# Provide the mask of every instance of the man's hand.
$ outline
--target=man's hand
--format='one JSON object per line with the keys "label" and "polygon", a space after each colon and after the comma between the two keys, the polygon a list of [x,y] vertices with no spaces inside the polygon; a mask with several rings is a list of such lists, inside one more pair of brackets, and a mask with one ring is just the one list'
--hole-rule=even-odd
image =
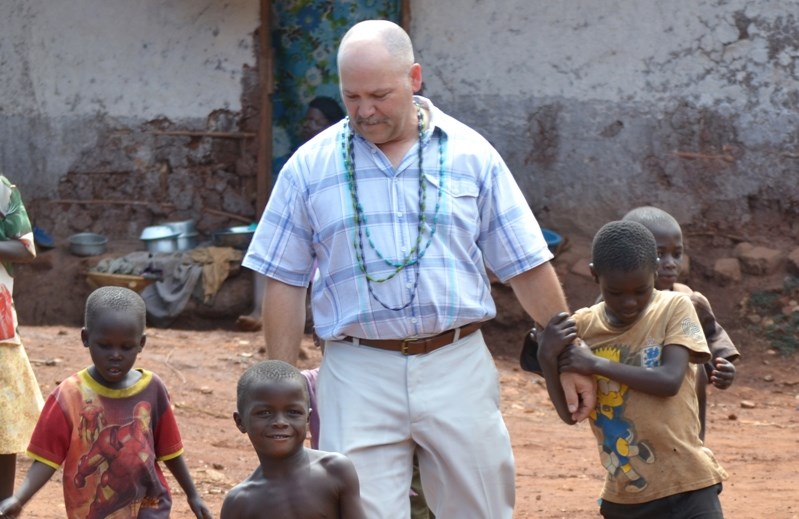
{"label": "man's hand", "polygon": [[[581,421],[587,418],[596,405],[596,382],[593,376],[589,374],[584,374],[562,371],[559,376],[568,408],[573,420],[577,422]],[[580,356],[586,354],[593,356],[585,343],[578,338],[575,342],[575,345],[567,347],[562,353],[560,358]]]}

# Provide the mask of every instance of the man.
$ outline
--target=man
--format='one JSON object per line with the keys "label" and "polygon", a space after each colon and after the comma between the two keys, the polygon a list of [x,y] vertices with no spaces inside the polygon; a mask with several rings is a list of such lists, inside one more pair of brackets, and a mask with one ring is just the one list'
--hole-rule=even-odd
{"label": "man", "polygon": [[[411,40],[399,26],[387,21],[365,21],[348,30],[338,51],[340,89],[350,118],[325,130],[299,150],[284,167],[243,264],[267,276],[264,319],[269,357],[296,363],[305,317],[305,290],[317,260],[320,276],[313,284],[312,305],[316,332],[326,343],[325,355],[318,382],[321,429],[320,449],[343,452],[352,459],[360,476],[363,501],[369,518],[409,517],[408,490],[414,450],[418,456],[424,490],[430,507],[438,519],[511,518],[514,502],[514,463],[508,433],[500,413],[497,373],[478,326],[496,315],[486,268],[511,285],[525,310],[540,324],[568,308],[539,227],[515,181],[497,152],[477,133],[435,108],[429,100],[413,95],[422,85],[421,65],[414,62]],[[580,414],[590,407],[593,389],[589,380],[566,386],[582,394]],[[568,393],[576,411],[577,394]]]}

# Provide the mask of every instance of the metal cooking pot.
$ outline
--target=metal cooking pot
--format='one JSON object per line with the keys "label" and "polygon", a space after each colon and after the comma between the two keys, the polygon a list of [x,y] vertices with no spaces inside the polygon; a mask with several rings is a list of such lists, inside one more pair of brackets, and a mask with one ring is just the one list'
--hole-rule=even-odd
{"label": "metal cooking pot", "polygon": [[102,254],[105,252],[108,240],[105,236],[95,233],[85,232],[72,235],[69,239],[69,249],[71,253],[77,256],[94,256]]}
{"label": "metal cooking pot", "polygon": [[213,233],[213,241],[215,246],[224,247],[232,247],[241,250],[247,250],[255,230],[255,224],[247,226],[239,226],[231,227],[219,230]]}
{"label": "metal cooking pot", "polygon": [[149,253],[166,252],[174,252],[178,250],[178,244],[177,239],[180,233],[168,226],[164,225],[157,225],[144,228],[140,236],[140,240],[144,242]]}

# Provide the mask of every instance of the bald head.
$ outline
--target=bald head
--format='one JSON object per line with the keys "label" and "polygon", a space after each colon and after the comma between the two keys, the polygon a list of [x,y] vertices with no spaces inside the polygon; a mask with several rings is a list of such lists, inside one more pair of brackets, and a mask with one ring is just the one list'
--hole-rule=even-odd
{"label": "bald head", "polygon": [[339,47],[338,56],[338,65],[340,69],[343,61],[349,54],[359,49],[372,47],[376,44],[380,44],[392,62],[406,71],[414,62],[414,56],[412,44],[409,36],[400,26],[392,22],[384,20],[368,20],[359,23],[352,27],[344,36]]}
{"label": "bald head", "polygon": [[418,116],[412,95],[421,88],[421,65],[414,62],[412,44],[406,32],[396,24],[381,20],[371,20],[356,24],[346,33],[339,48],[338,59],[339,82],[342,97],[349,116],[350,127],[368,141],[378,146],[391,147],[396,144],[400,147],[417,139]]}

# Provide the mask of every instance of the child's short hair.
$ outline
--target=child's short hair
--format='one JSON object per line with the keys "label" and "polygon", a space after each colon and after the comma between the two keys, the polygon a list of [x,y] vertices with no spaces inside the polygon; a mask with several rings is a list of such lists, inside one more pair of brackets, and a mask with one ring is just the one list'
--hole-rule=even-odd
{"label": "child's short hair", "polygon": [[88,296],[86,303],[84,321],[84,325],[87,329],[91,329],[94,323],[102,312],[107,310],[128,312],[131,317],[135,318],[140,325],[143,331],[146,325],[146,306],[144,301],[139,294],[127,288],[113,286],[99,287]]}
{"label": "child's short hair", "polygon": [[644,225],[633,221],[613,221],[603,226],[594,237],[592,248],[592,262],[594,271],[598,274],[613,271],[629,272],[641,268],[646,268],[657,271],[657,246],[653,235]]}
{"label": "child's short hair", "polygon": [[640,223],[648,228],[655,226],[673,226],[680,230],[680,225],[674,217],[667,212],[654,206],[641,206],[631,210],[621,219],[624,221],[632,221]]}
{"label": "child's short hair", "polygon": [[257,381],[270,381],[274,382],[286,380],[293,380],[300,384],[304,393],[307,407],[308,403],[308,392],[306,380],[300,371],[295,367],[285,362],[276,360],[269,360],[257,363],[250,367],[240,376],[237,386],[237,406],[239,413],[244,410],[247,400],[250,386]]}

